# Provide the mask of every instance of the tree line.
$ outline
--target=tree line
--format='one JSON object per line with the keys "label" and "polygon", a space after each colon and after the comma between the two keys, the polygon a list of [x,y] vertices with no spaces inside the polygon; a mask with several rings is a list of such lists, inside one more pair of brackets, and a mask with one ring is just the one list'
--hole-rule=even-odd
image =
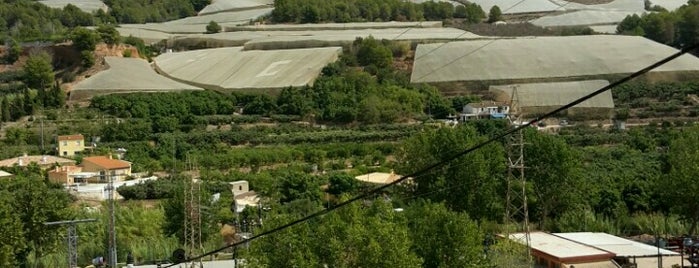
{"label": "tree line", "polygon": [[304,119],[321,122],[349,123],[356,122],[372,124],[398,122],[428,116],[443,119],[461,109],[465,98],[457,98],[452,101],[442,96],[435,87],[427,85],[411,85],[406,72],[393,67],[394,57],[404,57],[409,49],[406,44],[371,38],[357,38],[349,53],[344,53],[340,60],[325,67],[313,86],[306,86],[299,88],[284,88],[278,96],[235,93],[229,95],[216,93],[210,91],[173,93],[140,93],[124,95],[111,95],[94,97],[91,103],[92,107],[119,117],[149,118],[170,120],[174,118],[180,124],[191,124],[194,116],[231,114],[241,107],[243,114],[269,116],[277,114],[299,116]]}
{"label": "tree line", "polygon": [[[83,11],[74,5],[70,4],[61,9],[55,8],[50,8],[43,4],[36,1],[24,0],[0,1],[0,39],[5,40],[12,38],[23,42],[34,41],[63,41],[73,28],[108,24],[159,22],[173,20],[195,15],[200,10],[211,2],[208,0],[156,0],[152,1],[136,0],[109,0],[103,2],[110,8],[106,12],[100,9],[92,13]],[[10,42],[4,42],[8,47]]]}
{"label": "tree line", "polygon": [[272,13],[271,20],[278,23],[309,23],[330,22],[347,23],[345,22],[402,21],[441,20],[455,18],[462,18],[472,23],[477,23],[485,18],[485,13],[479,5],[470,3],[455,6],[451,3],[438,1],[429,1],[418,4],[407,1],[391,0],[386,1],[370,0],[349,0],[333,1],[311,0],[274,0],[275,8]]}
{"label": "tree line", "polygon": [[649,12],[639,16],[635,14],[627,16],[617,27],[617,32],[621,34],[644,36],[657,42],[681,48],[694,44],[699,43],[699,20],[696,19],[699,17],[699,2],[694,0],[690,0],[687,4],[673,11],[662,10],[658,12]]}

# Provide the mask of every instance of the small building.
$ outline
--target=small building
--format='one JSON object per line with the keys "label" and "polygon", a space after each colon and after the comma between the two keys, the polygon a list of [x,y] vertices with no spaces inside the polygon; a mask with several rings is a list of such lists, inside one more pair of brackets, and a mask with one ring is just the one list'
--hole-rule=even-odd
{"label": "small building", "polygon": [[[642,243],[615,236],[610,234],[598,232],[575,232],[571,233],[555,233],[554,235],[576,242],[604,250],[616,254],[614,260],[621,265],[629,265],[636,268],[679,267],[682,265],[682,258],[679,253],[659,248],[655,246]],[[658,263],[663,264],[658,267]]]}
{"label": "small building", "polygon": [[58,166],[49,171],[48,174],[49,181],[60,184],[71,185],[75,183],[73,178],[71,175],[74,173],[79,172],[83,169],[78,166]]}
{"label": "small building", "polygon": [[249,190],[249,185],[248,181],[242,180],[240,181],[235,181],[229,183],[232,193],[234,197],[234,201],[235,209],[236,213],[241,213],[247,206],[255,207],[259,207],[259,198],[255,192]]}
{"label": "small building", "polygon": [[[534,258],[535,263],[535,267],[558,268],[581,268],[585,267],[606,268],[616,268],[621,267],[613,260],[616,254],[604,250],[576,242],[553,234],[542,232],[531,232],[530,237],[531,253]],[[516,233],[510,235],[509,239],[521,243],[524,241],[524,233]]]}
{"label": "small building", "polygon": [[466,104],[463,108],[462,114],[460,116],[460,120],[464,121],[476,119],[499,119],[506,118],[509,113],[510,109],[509,105],[505,102],[483,101],[484,102],[472,103]]}
{"label": "small building", "polygon": [[372,173],[356,176],[355,179],[364,182],[376,184],[388,184],[393,182],[401,178],[402,176],[394,173],[394,172],[389,173],[379,172],[374,172]]}
{"label": "small building", "polygon": [[57,137],[57,150],[59,155],[62,156],[72,157],[77,153],[79,153],[85,150],[84,137],[80,133],[75,135],[66,135]]}
{"label": "small building", "polygon": [[100,182],[108,182],[109,176],[114,176],[114,181],[122,181],[126,179],[126,177],[131,176],[131,162],[115,159],[114,160],[111,156],[101,156],[85,157],[80,165],[82,167],[82,171],[86,172],[90,172],[97,173]]}
{"label": "small building", "polygon": [[32,163],[36,163],[40,167],[43,169],[49,168],[55,165],[61,166],[68,165],[75,165],[75,160],[59,157],[48,155],[29,155],[25,154],[18,157],[2,160],[0,160],[0,167],[12,167],[16,165],[22,167],[27,166]]}

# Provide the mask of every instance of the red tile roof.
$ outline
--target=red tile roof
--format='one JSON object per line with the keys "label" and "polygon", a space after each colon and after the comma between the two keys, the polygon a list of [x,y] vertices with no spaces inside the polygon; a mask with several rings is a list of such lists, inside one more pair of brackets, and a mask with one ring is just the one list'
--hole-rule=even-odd
{"label": "red tile roof", "polygon": [[83,163],[88,162],[92,163],[105,169],[111,170],[112,169],[123,169],[128,168],[130,167],[130,163],[126,161],[114,159],[109,158],[111,157],[103,156],[96,156],[92,157],[87,157],[83,158]]}
{"label": "red tile roof", "polygon": [[84,140],[84,136],[81,134],[77,134],[73,135],[68,135],[58,136],[57,139],[59,141],[69,141],[80,140]]}

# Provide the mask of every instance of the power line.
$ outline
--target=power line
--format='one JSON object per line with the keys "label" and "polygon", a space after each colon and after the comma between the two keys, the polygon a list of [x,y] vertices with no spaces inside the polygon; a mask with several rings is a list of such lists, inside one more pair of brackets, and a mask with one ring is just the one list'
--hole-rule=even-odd
{"label": "power line", "polygon": [[[608,85],[547,113],[529,121],[519,126],[506,131],[487,140],[451,156],[443,160],[419,170],[411,174],[402,176],[401,178],[390,183],[376,188],[370,191],[342,202],[330,208],[324,209],[301,218],[275,228],[268,230],[244,240],[210,251],[198,256],[191,257],[182,262],[187,262],[205,257],[220,252],[229,248],[235,247],[259,238],[275,233],[304,222],[321,216],[357,201],[374,195],[386,189],[402,182],[411,177],[421,176],[434,169],[444,165],[456,159],[486,146],[496,141],[504,138],[537,122],[561,112],[579,104],[608,90],[627,82],[648,72],[693,50],[699,48],[699,42],[690,46],[688,46],[673,54],[642,69]],[[176,263],[165,266],[165,268],[180,264]]]}

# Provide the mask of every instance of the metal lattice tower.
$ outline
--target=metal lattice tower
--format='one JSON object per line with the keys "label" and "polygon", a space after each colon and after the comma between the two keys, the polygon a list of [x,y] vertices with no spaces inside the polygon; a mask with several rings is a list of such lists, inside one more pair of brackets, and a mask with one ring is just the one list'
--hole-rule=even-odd
{"label": "metal lattice tower", "polygon": [[[526,253],[528,264],[532,265],[531,248],[531,243],[527,202],[526,187],[524,147],[525,145],[523,131],[519,130],[513,135],[511,135],[508,141],[508,158],[507,162],[508,168],[505,219],[504,217],[505,229],[505,234],[509,239],[512,233],[519,232],[523,234],[517,238],[521,244],[526,245]],[[513,86],[510,104],[510,110],[509,117],[513,127],[517,127],[522,124],[520,116],[519,97],[517,90],[517,86]]]}
{"label": "metal lattice tower", "polygon": [[116,267],[117,261],[117,248],[116,235],[115,224],[116,226],[115,217],[115,194],[114,179],[115,175],[113,171],[109,175],[107,188],[108,200],[109,211],[108,234],[108,261],[109,267]]}
{"label": "metal lattice tower", "polygon": [[82,219],[78,220],[67,220],[65,221],[47,222],[43,224],[48,226],[53,225],[67,225],[67,238],[66,236],[67,244],[68,268],[74,268],[78,267],[78,255],[77,244],[78,238],[76,225],[80,223],[95,222],[97,219]]}
{"label": "metal lattice tower", "polygon": [[[189,258],[203,254],[203,248],[201,240],[201,184],[199,179],[184,176],[185,180],[184,195],[184,210],[185,215],[184,220],[184,236],[186,257]],[[201,259],[186,263],[186,267],[194,268],[195,267],[203,267]],[[187,169],[197,171],[198,169],[187,156]]]}

